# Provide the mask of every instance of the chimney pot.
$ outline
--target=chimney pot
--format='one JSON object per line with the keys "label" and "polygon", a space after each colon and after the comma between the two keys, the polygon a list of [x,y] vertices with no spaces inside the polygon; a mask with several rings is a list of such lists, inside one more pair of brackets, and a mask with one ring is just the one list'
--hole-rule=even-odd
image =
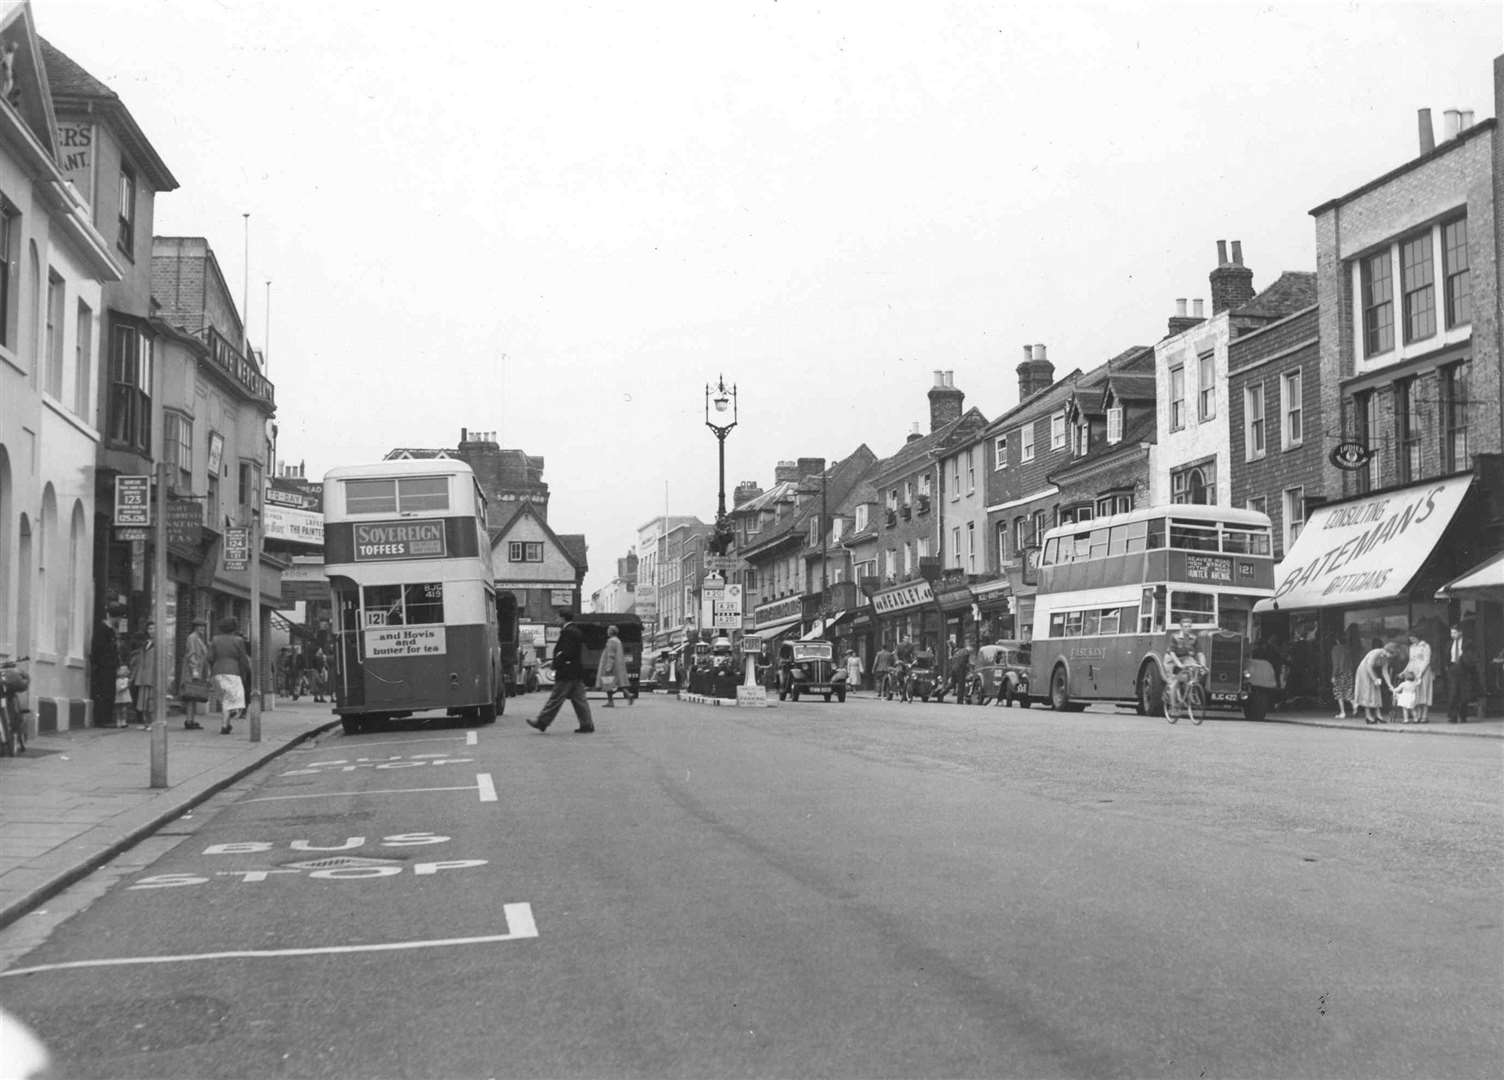
{"label": "chimney pot", "polygon": [[1187,314],[1187,300],[1184,298],[1177,298],[1175,302],[1176,306],[1176,317],[1185,317]]}
{"label": "chimney pot", "polygon": [[1201,298],[1195,298],[1192,303],[1192,313],[1195,318],[1204,318],[1204,300]]}
{"label": "chimney pot", "polygon": [[1217,240],[1217,251],[1218,265],[1226,265],[1228,261],[1227,258],[1227,248],[1225,240]]}
{"label": "chimney pot", "polygon": [[463,443],[467,441],[467,428],[462,427],[461,432],[461,437],[460,442]]}
{"label": "chimney pot", "polygon": [[1420,153],[1423,155],[1435,150],[1435,141],[1431,115],[1431,109],[1422,107],[1418,112],[1418,129]]}
{"label": "chimney pot", "polygon": [[1025,363],[1033,359],[1032,345],[1026,344],[1022,346],[1023,350],[1023,359]]}
{"label": "chimney pot", "polygon": [[1234,240],[1231,242],[1232,262],[1236,265],[1240,266],[1243,264],[1241,240]]}
{"label": "chimney pot", "polygon": [[1043,344],[1035,344],[1034,348],[1033,359],[1037,361],[1044,361],[1047,359],[1046,354],[1046,346]]}
{"label": "chimney pot", "polygon": [[1470,109],[1465,109],[1460,111],[1459,132],[1464,131],[1472,127],[1474,123],[1474,110]]}
{"label": "chimney pot", "polygon": [[1460,129],[1461,111],[1454,108],[1444,110],[1444,130],[1446,139],[1451,139],[1456,137]]}
{"label": "chimney pot", "polygon": [[944,372],[940,370],[933,370],[933,385],[937,387],[942,387],[945,385],[944,378]]}

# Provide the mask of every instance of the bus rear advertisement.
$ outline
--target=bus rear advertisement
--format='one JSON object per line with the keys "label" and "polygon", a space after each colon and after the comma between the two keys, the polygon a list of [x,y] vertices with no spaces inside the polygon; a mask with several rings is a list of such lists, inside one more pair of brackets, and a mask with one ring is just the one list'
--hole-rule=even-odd
{"label": "bus rear advertisement", "polygon": [[1206,689],[1213,706],[1236,709],[1245,701],[1244,672],[1253,605],[1273,592],[1272,530],[1268,517],[1257,512],[1179,503],[1058,527],[1046,533],[1041,551],[1031,656],[1030,687],[1056,710],[1076,711],[1093,702],[1134,704],[1141,713],[1161,712],[1165,681],[1164,656],[1170,633],[1187,619],[1197,635],[1208,666]]}

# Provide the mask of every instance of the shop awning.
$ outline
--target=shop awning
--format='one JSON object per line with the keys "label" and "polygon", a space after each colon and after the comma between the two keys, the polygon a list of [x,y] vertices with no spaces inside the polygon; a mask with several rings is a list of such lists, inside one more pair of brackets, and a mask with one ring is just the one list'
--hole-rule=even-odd
{"label": "shop awning", "polygon": [[764,638],[765,643],[775,640],[797,627],[801,620],[800,615],[791,618],[772,622],[756,628],[749,632]]}
{"label": "shop awning", "polygon": [[1453,597],[1482,596],[1497,600],[1504,599],[1504,551],[1488,559],[1437,590],[1436,597],[1442,599]]}
{"label": "shop awning", "polygon": [[1315,509],[1275,573],[1275,594],[1255,604],[1255,612],[1359,605],[1403,596],[1450,524],[1473,479],[1470,475],[1436,480],[1394,491]]}
{"label": "shop awning", "polygon": [[802,636],[800,640],[813,640],[820,637],[841,622],[850,612],[842,610],[835,613],[826,619],[817,618],[814,622],[811,629]]}

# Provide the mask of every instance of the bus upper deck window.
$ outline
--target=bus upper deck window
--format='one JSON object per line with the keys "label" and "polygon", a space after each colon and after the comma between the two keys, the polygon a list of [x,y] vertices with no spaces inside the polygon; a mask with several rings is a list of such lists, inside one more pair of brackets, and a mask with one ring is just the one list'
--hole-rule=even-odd
{"label": "bus upper deck window", "polygon": [[397,512],[396,490],[395,481],[391,479],[373,479],[371,480],[349,480],[343,482],[346,512],[350,514],[367,513],[393,514]]}
{"label": "bus upper deck window", "polygon": [[1057,559],[1059,542],[1058,538],[1053,538],[1046,541],[1043,552],[1041,565],[1052,565],[1056,563]]}
{"label": "bus upper deck window", "polygon": [[1090,557],[1095,558],[1103,557],[1108,554],[1109,540],[1109,528],[1094,529],[1090,534]]}
{"label": "bus upper deck window", "polygon": [[1165,548],[1165,533],[1166,523],[1164,518],[1154,518],[1146,521],[1146,548],[1150,550]]}
{"label": "bus upper deck window", "polygon": [[406,477],[398,479],[398,509],[402,512],[440,511],[449,509],[449,478],[444,476],[432,477]]}

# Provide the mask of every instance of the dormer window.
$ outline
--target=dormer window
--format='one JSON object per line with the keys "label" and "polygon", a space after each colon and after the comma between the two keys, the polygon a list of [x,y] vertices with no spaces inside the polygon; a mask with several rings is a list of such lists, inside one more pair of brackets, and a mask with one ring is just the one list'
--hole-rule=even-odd
{"label": "dormer window", "polygon": [[1123,434],[1123,410],[1121,406],[1115,403],[1107,409],[1107,440],[1108,444],[1114,444],[1122,440]]}
{"label": "dormer window", "polygon": [[859,532],[865,529],[868,523],[868,513],[869,507],[865,504],[859,504],[855,509],[855,530]]}

